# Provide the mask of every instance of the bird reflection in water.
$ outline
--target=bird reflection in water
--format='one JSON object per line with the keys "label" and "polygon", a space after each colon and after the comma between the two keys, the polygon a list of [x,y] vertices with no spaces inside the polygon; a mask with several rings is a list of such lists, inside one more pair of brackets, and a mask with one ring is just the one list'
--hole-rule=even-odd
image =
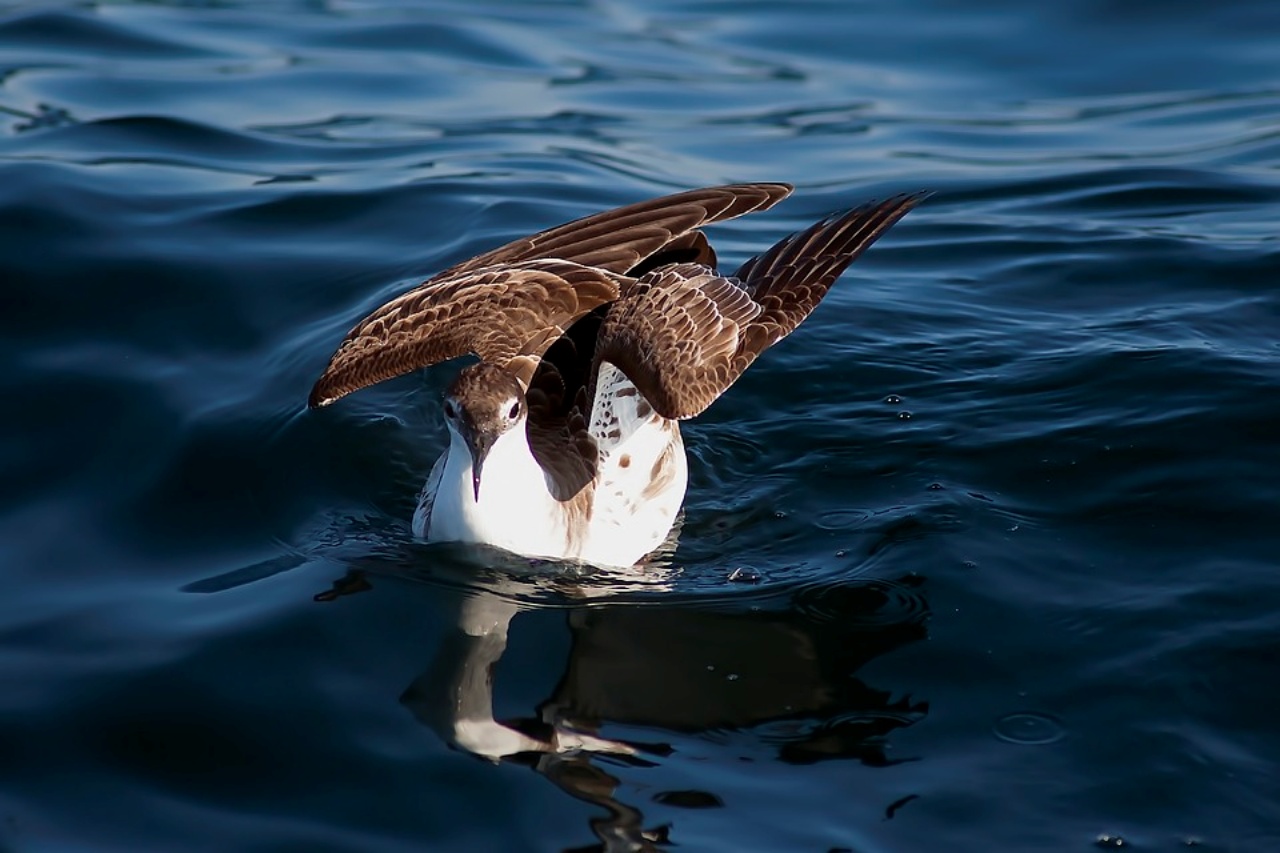
{"label": "bird reflection in water", "polygon": [[[429,667],[404,690],[400,701],[448,744],[486,759],[525,764],[575,798],[602,807],[606,815],[590,821],[601,850],[655,850],[667,843],[671,826],[645,827],[641,806],[620,799],[621,779],[603,768],[658,766],[686,735],[721,744],[729,732],[737,750],[744,740],[791,765],[846,758],[874,767],[898,763],[885,752],[892,731],[918,722],[928,711],[927,703],[876,689],[854,675],[866,662],[926,636],[927,606],[919,576],[892,580],[845,580],[775,591],[752,589],[730,597],[619,600],[617,582],[563,584],[557,607],[566,611],[571,640],[558,684],[525,718],[494,718],[494,672],[508,645],[508,630],[516,614],[534,607],[519,580],[492,581],[487,589],[460,591],[456,625],[437,648]],[[712,791],[669,791],[653,798],[661,804],[690,808],[716,807],[722,803]],[[317,599],[328,600],[369,586],[364,572],[355,569]]]}

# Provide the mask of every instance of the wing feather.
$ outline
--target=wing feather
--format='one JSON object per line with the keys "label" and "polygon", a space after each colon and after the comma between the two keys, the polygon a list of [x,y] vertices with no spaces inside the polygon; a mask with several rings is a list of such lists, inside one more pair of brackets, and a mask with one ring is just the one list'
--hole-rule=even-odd
{"label": "wing feather", "polygon": [[577,319],[618,297],[623,275],[647,262],[682,256],[714,261],[714,254],[697,228],[772,206],[792,192],[789,184],[757,183],[705,188],[679,193],[595,214],[513,242],[452,267],[378,308],[348,333],[313,388],[308,404],[321,407],[371,384],[470,352],[507,367],[528,382],[543,352]]}
{"label": "wing feather", "polygon": [[792,193],[792,186],[782,183],[752,183],[703,188],[674,194],[594,214],[512,242],[459,264],[443,273],[449,275],[499,263],[510,263],[541,258],[553,258],[570,261],[620,274],[628,272],[656,253],[698,228],[771,207]]}
{"label": "wing feather", "polygon": [[604,361],[622,370],[661,416],[680,420],[698,415],[725,391],[763,351],[793,331],[812,311],[844,270],[888,229],[926,196],[914,193],[871,203],[826,219],[777,243],[768,251],[744,264],[733,277],[721,276],[704,267],[681,265],[657,269],[626,288],[602,324],[597,342],[595,375]]}
{"label": "wing feather", "polygon": [[597,269],[562,261],[542,260],[496,265],[433,280],[384,304],[349,331],[311,392],[309,404],[317,408],[377,382],[468,353],[510,368],[527,380],[543,351],[576,319],[619,296],[619,278]]}

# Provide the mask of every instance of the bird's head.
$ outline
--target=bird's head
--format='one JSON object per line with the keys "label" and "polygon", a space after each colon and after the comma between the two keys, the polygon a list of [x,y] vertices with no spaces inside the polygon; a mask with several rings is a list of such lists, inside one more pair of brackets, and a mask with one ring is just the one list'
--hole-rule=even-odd
{"label": "bird's head", "polygon": [[499,367],[483,361],[463,368],[444,394],[444,415],[450,432],[464,443],[471,455],[474,495],[478,503],[484,462],[497,441],[511,431],[524,428],[527,417],[527,403],[523,386],[513,374]]}

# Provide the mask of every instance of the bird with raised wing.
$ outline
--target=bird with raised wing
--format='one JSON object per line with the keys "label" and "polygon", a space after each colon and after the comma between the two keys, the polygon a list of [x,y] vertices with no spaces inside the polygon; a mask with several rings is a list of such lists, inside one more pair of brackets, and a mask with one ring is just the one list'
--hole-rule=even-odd
{"label": "bird with raised wing", "polygon": [[381,306],[349,331],[312,390],[309,405],[320,408],[371,384],[470,353],[481,360],[462,368],[444,393],[443,411],[450,442],[428,476],[413,521],[414,533],[425,540],[483,543],[523,555],[583,561],[602,566],[631,566],[664,543],[677,520],[686,493],[688,465],[678,422],[701,414],[760,354],[796,329],[853,261],[926,195],[900,195],[832,215],[772,246],[730,274],[721,273],[702,227],[771,207],[793,191],[786,183],[751,183],[687,191],[595,214],[516,241],[454,266]]}

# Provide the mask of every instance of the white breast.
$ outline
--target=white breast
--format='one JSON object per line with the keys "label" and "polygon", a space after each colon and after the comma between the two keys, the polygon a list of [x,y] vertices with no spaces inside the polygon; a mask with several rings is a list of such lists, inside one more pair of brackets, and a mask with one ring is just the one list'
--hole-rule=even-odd
{"label": "white breast", "polygon": [[483,543],[526,555],[552,557],[564,556],[566,540],[562,512],[549,491],[544,473],[529,450],[523,427],[518,427],[498,437],[485,460],[478,503],[474,495],[470,454],[463,440],[450,429],[451,443],[438,465],[442,472],[433,490],[429,481],[415,519],[414,532],[428,541],[455,541]]}
{"label": "white breast", "polygon": [[513,429],[496,440],[484,465],[479,501],[474,498],[470,455],[464,442],[450,430],[451,445],[433,469],[414,517],[414,534],[429,541],[455,541],[484,543],[529,556],[581,560],[597,565],[630,567],[662,544],[670,532],[681,507],[687,484],[687,462],[677,424],[654,418],[602,456],[588,513],[556,500],[549,489],[546,476],[529,449],[523,428]]}

